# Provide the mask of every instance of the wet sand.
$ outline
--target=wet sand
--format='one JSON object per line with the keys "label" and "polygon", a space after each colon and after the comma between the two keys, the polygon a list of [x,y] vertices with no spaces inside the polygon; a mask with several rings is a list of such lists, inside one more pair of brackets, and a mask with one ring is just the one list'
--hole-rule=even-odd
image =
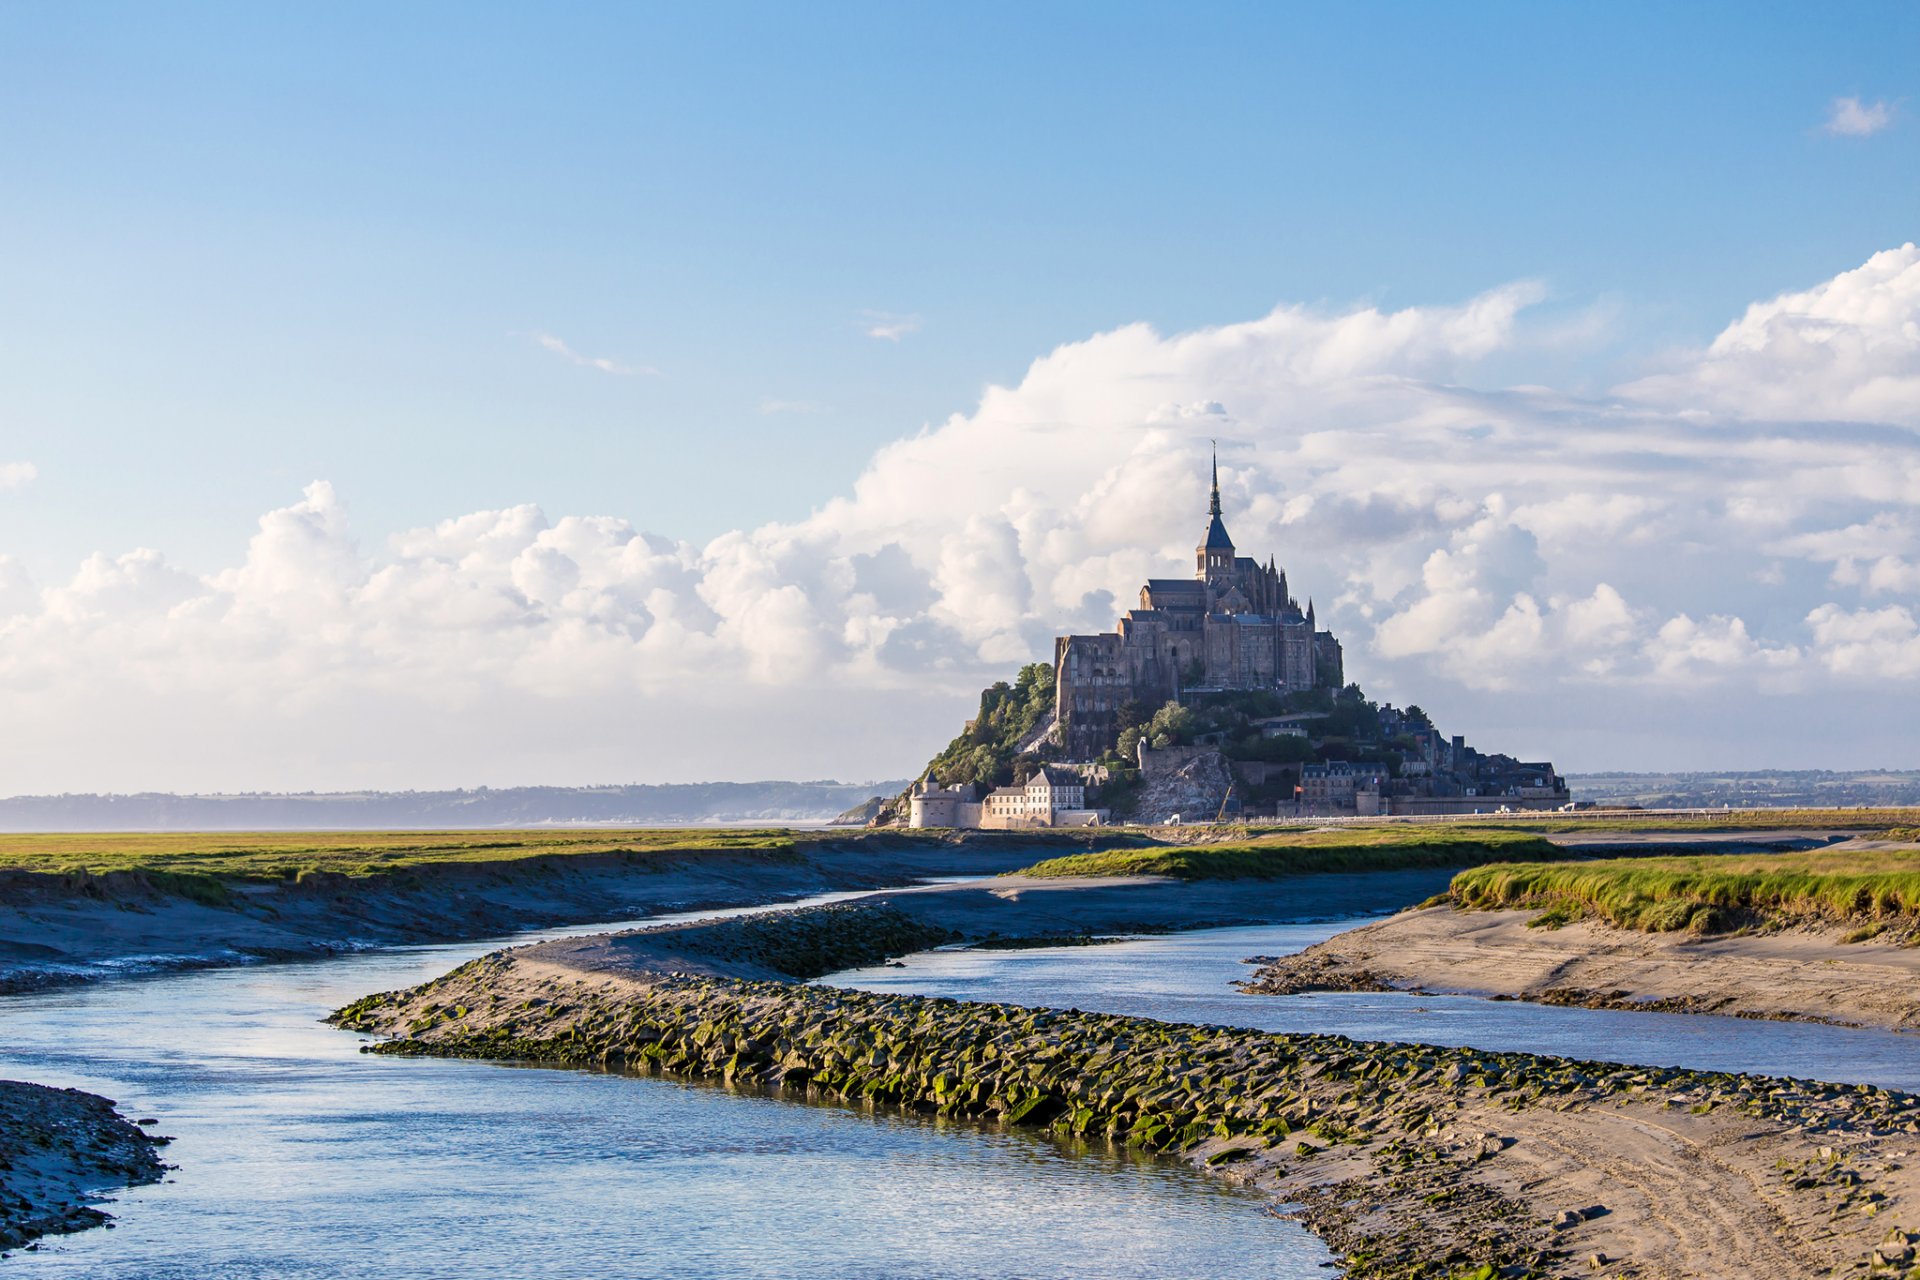
{"label": "wet sand", "polygon": [[1475,995],[1598,1008],[1630,1008],[1920,1030],[1920,951],[1892,933],[1849,944],[1850,925],[1801,925],[1763,932],[1724,936],[1639,932],[1585,920],[1553,929],[1528,927],[1538,910],[1465,911],[1439,906],[1409,911],[1352,929],[1300,953],[1261,966],[1244,988],[1254,994],[1289,994],[1319,990],[1372,990]]}

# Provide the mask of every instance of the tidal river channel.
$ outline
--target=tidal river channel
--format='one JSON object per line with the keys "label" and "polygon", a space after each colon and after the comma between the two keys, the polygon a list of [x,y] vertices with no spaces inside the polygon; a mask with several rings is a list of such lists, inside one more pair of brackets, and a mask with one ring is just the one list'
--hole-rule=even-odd
{"label": "tidal river channel", "polygon": [[776,1099],[663,1079],[358,1054],[360,1038],[319,1024],[323,1014],[367,992],[418,984],[499,942],[382,951],[311,963],[200,971],[0,999],[0,1077],[82,1087],[117,1099],[128,1116],[160,1118],[177,1170],[168,1182],[118,1195],[115,1228],[49,1239],[0,1263],[5,1280],[51,1277],[130,1280],[375,1277],[648,1278],[1182,1277],[1259,1280],[1326,1276],[1327,1251],[1300,1227],[1264,1214],[1262,1201],[1188,1169],[1104,1149],[1078,1151],[1018,1133]]}
{"label": "tidal river channel", "polygon": [[[174,1136],[172,1181],[119,1196],[116,1229],[51,1240],[0,1265],[17,1277],[981,1277],[1319,1277],[1328,1252],[1301,1228],[1263,1213],[1261,1197],[1226,1189],[1187,1168],[965,1125],[789,1101],[660,1079],[358,1054],[358,1038],[320,1025],[319,1016],[360,994],[418,983],[499,942],[373,952],[315,963],[197,972],[0,999],[0,1075],[101,1091]],[[1920,1090],[1920,1038],[1815,1025],[1549,1008],[1469,999],[1345,994],[1281,998],[1239,996],[1226,984],[1248,973],[1244,957],[1295,950],[1341,930],[1339,922],[1197,932],[1096,946],[1007,952],[936,952],[830,979],[850,986],[1139,1014],[1152,1017],[1867,1082]]]}

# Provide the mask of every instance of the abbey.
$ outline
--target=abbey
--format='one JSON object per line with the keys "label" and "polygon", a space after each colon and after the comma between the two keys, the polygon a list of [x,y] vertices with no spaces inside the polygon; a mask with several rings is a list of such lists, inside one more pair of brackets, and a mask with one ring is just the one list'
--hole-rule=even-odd
{"label": "abbey", "polygon": [[1342,646],[1329,631],[1317,630],[1311,599],[1303,612],[1289,591],[1287,576],[1270,557],[1266,564],[1238,555],[1223,522],[1216,460],[1214,465],[1207,531],[1197,550],[1194,579],[1150,579],[1140,590],[1140,606],[1122,617],[1115,632],[1057,637],[1055,649],[1056,705],[1054,738],[1067,760],[1096,760],[1115,745],[1120,727],[1118,713],[1124,702],[1153,708],[1189,693],[1252,690],[1290,692],[1343,685]]}

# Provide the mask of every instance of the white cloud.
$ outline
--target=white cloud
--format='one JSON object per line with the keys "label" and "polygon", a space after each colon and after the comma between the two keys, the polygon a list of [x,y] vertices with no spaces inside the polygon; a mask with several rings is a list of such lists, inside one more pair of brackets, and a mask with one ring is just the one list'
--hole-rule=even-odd
{"label": "white cloud", "polygon": [[1890,606],[1874,610],[1846,610],[1829,602],[1812,611],[1807,620],[1814,634],[1817,656],[1834,674],[1879,683],[1889,681],[1903,682],[1920,678],[1920,625],[1907,607]]}
{"label": "white cloud", "polygon": [[1864,137],[1880,132],[1893,121],[1893,108],[1883,100],[1864,103],[1857,95],[1835,98],[1831,104],[1824,128],[1827,133],[1838,136]]}
{"label": "white cloud", "polygon": [[1698,621],[1683,613],[1662,625],[1647,647],[1655,677],[1676,682],[1697,682],[1755,670],[1781,670],[1795,666],[1801,655],[1793,646],[1768,646],[1754,639],[1742,618],[1717,615]]}
{"label": "white cloud", "polygon": [[847,491],[802,520],[728,532],[701,547],[597,517],[550,517],[531,505],[465,514],[384,539],[356,533],[342,497],[323,481],[272,513],[226,569],[191,575],[149,550],[92,556],[67,580],[43,588],[0,559],[0,689],[14,729],[0,753],[11,786],[405,783],[906,772],[953,733],[984,683],[1049,652],[1056,632],[1108,629],[1146,577],[1182,572],[1202,527],[1209,442],[1217,439],[1228,526],[1244,552],[1277,559],[1346,644],[1349,677],[1477,736],[1500,725],[1546,755],[1557,741],[1607,742],[1605,764],[1659,761],[1647,751],[1712,730],[1729,750],[1802,749],[1795,726],[1851,697],[1914,696],[1912,592],[1920,585],[1920,422],[1897,388],[1920,373],[1920,256],[1908,245],[1812,289],[1756,304],[1707,348],[1605,401],[1539,388],[1475,389],[1480,360],[1526,349],[1530,284],[1496,288],[1453,307],[1327,311],[1287,305],[1251,321],[1168,335],[1134,324],[1057,347],[971,409],[881,448]]}
{"label": "white cloud", "polygon": [[862,329],[867,336],[877,339],[898,342],[904,337],[920,330],[923,324],[920,316],[869,310],[862,313]]}
{"label": "white cloud", "polygon": [[1809,289],[1754,303],[1703,352],[1686,355],[1678,368],[1628,385],[1621,392],[1636,401],[1678,412],[1702,412],[1736,417],[1890,423],[1920,427],[1920,249],[1911,243],[1875,254],[1867,263]]}
{"label": "white cloud", "polygon": [[589,357],[574,350],[560,337],[546,333],[533,333],[532,340],[540,347],[559,356],[573,364],[617,376],[656,376],[659,371],[651,366],[625,364],[606,357]]}
{"label": "white cloud", "polygon": [[24,487],[38,477],[37,467],[32,462],[17,461],[0,464],[0,491]]}

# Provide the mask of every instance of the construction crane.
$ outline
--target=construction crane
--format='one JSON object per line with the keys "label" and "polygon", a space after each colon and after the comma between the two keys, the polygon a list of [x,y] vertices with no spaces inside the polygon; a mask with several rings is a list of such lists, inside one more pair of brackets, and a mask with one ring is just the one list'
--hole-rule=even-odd
{"label": "construction crane", "polygon": [[1230,781],[1229,787],[1223,797],[1222,803],[1216,817],[1214,825],[1218,826],[1224,824],[1224,819],[1233,789],[1233,785]]}

